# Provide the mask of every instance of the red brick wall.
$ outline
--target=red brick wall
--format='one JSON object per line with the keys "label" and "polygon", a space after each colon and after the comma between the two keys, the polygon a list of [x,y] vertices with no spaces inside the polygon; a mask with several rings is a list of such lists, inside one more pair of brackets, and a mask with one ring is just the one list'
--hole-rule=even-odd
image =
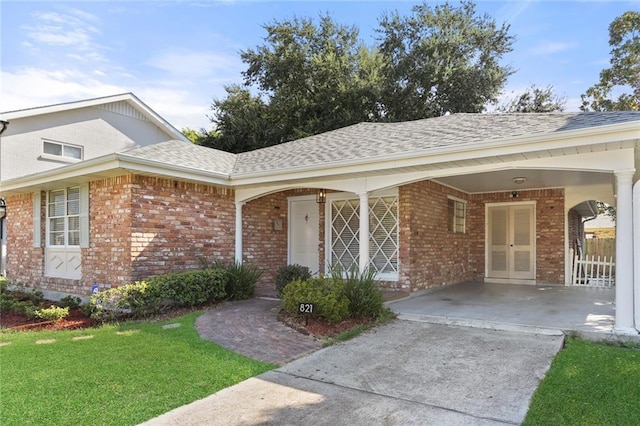
{"label": "red brick wall", "polygon": [[[44,268],[44,252],[42,248],[33,246],[33,194],[29,193],[6,197],[7,209],[7,261],[6,268],[8,281],[13,284],[22,284],[40,287]],[[44,226],[44,220],[40,223]]]}
{"label": "red brick wall", "polygon": [[218,260],[226,262],[233,260],[235,243],[235,212],[234,191],[209,185],[182,182],[175,180],[138,176],[134,176],[131,186],[131,250],[128,255],[132,266],[131,274],[133,280],[141,280],[152,276],[202,267],[201,258],[210,264]]}
{"label": "red brick wall", "polygon": [[573,208],[568,211],[568,227],[569,249],[573,248],[577,254],[578,246],[582,249],[584,248],[582,246],[584,238],[584,226],[582,222],[582,216]]}
{"label": "red brick wall", "polygon": [[465,234],[448,232],[448,195],[466,200],[468,195],[430,181],[422,181],[400,187],[399,192],[399,204],[400,226],[399,234],[400,254],[400,275],[398,285],[400,289],[409,289],[413,291],[457,282],[470,279],[474,276],[470,261],[470,249],[474,230],[468,229]]}
{"label": "red brick wall", "polygon": [[469,214],[470,230],[473,229],[474,240],[471,245],[472,270],[477,271],[477,278],[484,277],[485,223],[485,203],[536,201],[536,280],[540,283],[553,283],[560,284],[564,283],[564,189],[545,189],[543,190],[519,191],[519,195],[516,199],[511,197],[511,192],[503,192],[479,194],[474,194],[470,196]]}

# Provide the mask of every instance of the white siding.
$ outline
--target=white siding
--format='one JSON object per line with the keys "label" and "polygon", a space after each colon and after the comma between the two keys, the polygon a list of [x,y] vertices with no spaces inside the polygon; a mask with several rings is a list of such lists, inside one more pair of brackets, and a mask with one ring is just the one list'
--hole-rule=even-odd
{"label": "white siding", "polygon": [[166,132],[148,120],[126,102],[122,101],[98,107],[91,107],[12,120],[1,138],[0,149],[0,181],[49,170],[67,165],[67,163],[41,159],[43,139],[84,146],[84,160],[143,146],[157,143],[173,139]]}

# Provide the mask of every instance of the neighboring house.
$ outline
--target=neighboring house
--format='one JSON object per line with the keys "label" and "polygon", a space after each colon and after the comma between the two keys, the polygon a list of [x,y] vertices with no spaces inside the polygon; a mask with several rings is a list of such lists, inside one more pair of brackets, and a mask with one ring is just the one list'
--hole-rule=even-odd
{"label": "neighboring house", "polygon": [[600,214],[595,218],[584,223],[585,233],[585,238],[615,238],[615,223],[612,218],[612,217],[604,214]]}
{"label": "neighboring house", "polygon": [[[9,181],[63,168],[70,165],[89,164],[90,160],[112,153],[141,147],[169,140],[179,140],[186,144],[191,142],[131,93],[118,95],[62,104],[1,113],[3,131],[0,135],[0,182]],[[61,183],[52,192],[46,183],[40,186],[41,193],[37,194],[48,207],[51,214],[46,227],[51,227],[47,244],[51,249],[43,270],[42,266],[37,269],[40,273],[79,278],[81,273],[80,262],[80,241],[87,238],[89,233],[82,229],[88,225],[87,185]],[[17,226],[8,225],[3,219],[0,225],[0,240],[2,244],[2,255],[0,265],[0,274],[5,274],[7,234]],[[14,262],[22,262],[22,254],[14,257]],[[8,220],[11,215],[11,206],[9,209]]]}
{"label": "neighboring house", "polygon": [[[600,113],[494,114],[459,114],[401,123],[363,123],[272,147],[236,155],[177,141],[167,141],[126,149],[52,170],[0,181],[0,194],[7,199],[8,239],[7,275],[10,281],[30,283],[60,293],[89,294],[92,284],[119,285],[170,271],[199,267],[201,259],[245,261],[264,270],[260,292],[271,292],[278,267],[297,262],[322,273],[328,264],[374,269],[387,287],[413,291],[469,280],[533,284],[570,284],[570,249],[583,231],[581,218],[591,216],[598,200],[618,207],[617,328],[625,332],[640,326],[640,314],[634,319],[634,296],[640,309],[640,270],[634,292],[632,185],[640,168],[640,112]],[[640,200],[634,213],[640,225]],[[57,272],[56,264],[73,266]]]}

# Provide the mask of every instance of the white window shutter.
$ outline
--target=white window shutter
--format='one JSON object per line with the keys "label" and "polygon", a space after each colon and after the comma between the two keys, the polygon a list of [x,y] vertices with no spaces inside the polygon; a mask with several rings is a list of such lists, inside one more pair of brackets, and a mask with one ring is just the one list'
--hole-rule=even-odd
{"label": "white window shutter", "polygon": [[79,203],[80,239],[80,248],[89,248],[89,188],[88,184],[84,184],[80,186],[79,199]]}
{"label": "white window shutter", "polygon": [[41,247],[41,191],[37,191],[33,193],[33,247],[37,248]]}

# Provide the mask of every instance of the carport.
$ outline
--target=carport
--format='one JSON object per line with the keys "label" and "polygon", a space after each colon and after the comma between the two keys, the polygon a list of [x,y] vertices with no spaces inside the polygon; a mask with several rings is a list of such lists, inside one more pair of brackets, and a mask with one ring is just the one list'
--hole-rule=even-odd
{"label": "carport", "polygon": [[523,327],[534,329],[557,329],[567,332],[590,333],[613,333],[615,317],[615,289],[605,288],[589,288],[554,285],[531,285],[491,283],[468,281],[431,290],[400,300],[389,302],[388,306],[397,313],[400,319],[455,325],[467,325],[485,328],[512,329]]}

